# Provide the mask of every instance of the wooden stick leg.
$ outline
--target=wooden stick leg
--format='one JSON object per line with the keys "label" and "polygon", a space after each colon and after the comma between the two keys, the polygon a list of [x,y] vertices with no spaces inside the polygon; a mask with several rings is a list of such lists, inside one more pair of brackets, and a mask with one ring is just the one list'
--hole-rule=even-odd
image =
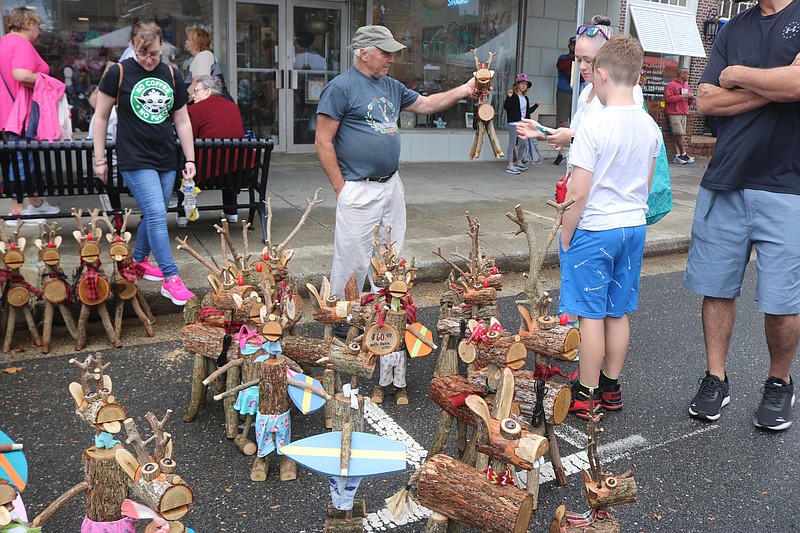
{"label": "wooden stick leg", "polygon": [[151,322],[146,313],[143,309],[140,303],[138,298],[131,299],[131,304],[133,308],[135,313],[139,319],[143,326],[148,337],[153,337],[154,333]]}
{"label": "wooden stick leg", "polygon": [[184,422],[192,422],[195,418],[201,406],[202,400],[206,395],[207,387],[202,383],[206,376],[206,368],[205,357],[202,355],[195,355],[191,385],[191,391],[189,404],[184,414],[183,418]]}
{"label": "wooden stick leg", "polygon": [[121,338],[121,333],[122,323],[124,311],[124,300],[118,297],[115,302],[114,314],[113,329],[117,338]]}
{"label": "wooden stick leg", "polygon": [[459,454],[462,455],[466,449],[467,445],[467,426],[465,422],[458,420],[457,424],[456,439],[456,443]]}
{"label": "wooden stick leg", "polygon": [[551,463],[559,486],[567,486],[567,481],[566,476],[560,455],[557,438],[556,437],[553,424],[549,422],[545,422],[548,438],[549,449],[548,451]]}
{"label": "wooden stick leg", "polygon": [[244,425],[241,433],[236,435],[234,441],[236,445],[244,455],[251,456],[255,454],[257,450],[257,446],[253,441],[249,439],[249,433],[253,418],[253,415],[247,414],[245,420]]}
{"label": "wooden stick leg", "polygon": [[91,308],[85,304],[82,303],[77,326],[77,336],[75,350],[78,351],[84,349],[87,343],[87,327]]}
{"label": "wooden stick leg", "polygon": [[114,346],[118,348],[122,346],[122,342],[116,334],[109,314],[104,302],[96,306],[102,322],[104,326],[107,333],[109,339]]}
{"label": "wooden stick leg", "polygon": [[59,310],[69,333],[73,340],[77,340],[77,328],[74,317],[68,307],[63,304],[58,304]]}
{"label": "wooden stick leg", "polygon": [[261,482],[266,481],[269,471],[269,466],[268,457],[256,457],[252,466],[250,476],[251,481],[257,482]]}
{"label": "wooden stick leg", "polygon": [[498,138],[496,134],[493,122],[487,122],[487,135],[490,141],[494,154],[496,158],[501,158],[505,156]]}
{"label": "wooden stick leg", "polygon": [[533,511],[537,510],[538,506],[538,499],[540,483],[540,468],[536,467],[527,472],[526,481],[526,491],[532,495],[533,499]]}
{"label": "wooden stick leg", "polygon": [[[223,406],[225,414],[226,426],[226,438],[234,438],[238,430],[239,414],[234,407],[237,395],[226,397],[223,401]],[[229,369],[226,373],[226,390],[234,388],[239,384],[241,373],[241,367],[236,366]]]}
{"label": "wooden stick leg", "polygon": [[41,339],[32,314],[31,308],[27,305],[23,307],[23,312],[27,325],[35,346],[41,346]]}
{"label": "wooden stick leg", "polygon": [[52,332],[52,325],[54,314],[53,304],[49,301],[45,301],[45,306],[43,320],[42,345],[42,353],[49,353],[50,349],[50,343]]}
{"label": "wooden stick leg", "polygon": [[7,304],[7,312],[6,329],[4,342],[3,347],[3,352],[9,352],[14,333],[16,318],[16,308]]}
{"label": "wooden stick leg", "polygon": [[138,291],[136,297],[141,307],[144,311],[151,325],[155,323],[156,321],[148,302],[144,296],[141,291]]}

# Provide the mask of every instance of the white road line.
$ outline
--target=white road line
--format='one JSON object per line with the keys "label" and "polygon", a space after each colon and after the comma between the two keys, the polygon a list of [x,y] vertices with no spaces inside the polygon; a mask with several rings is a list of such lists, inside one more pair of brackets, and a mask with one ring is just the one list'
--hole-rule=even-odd
{"label": "white road line", "polygon": [[566,424],[561,424],[555,428],[555,433],[559,440],[563,440],[578,449],[582,449],[586,447],[588,442],[586,431],[582,431]]}

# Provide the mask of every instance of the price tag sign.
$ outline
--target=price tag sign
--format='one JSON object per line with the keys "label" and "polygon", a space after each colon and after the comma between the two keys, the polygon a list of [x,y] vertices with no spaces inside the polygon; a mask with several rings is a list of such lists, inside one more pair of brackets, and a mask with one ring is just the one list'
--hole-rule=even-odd
{"label": "price tag sign", "polygon": [[399,335],[396,328],[389,324],[385,323],[381,326],[374,324],[369,328],[365,334],[365,340],[366,346],[369,352],[380,356],[386,355],[395,351],[399,343]]}

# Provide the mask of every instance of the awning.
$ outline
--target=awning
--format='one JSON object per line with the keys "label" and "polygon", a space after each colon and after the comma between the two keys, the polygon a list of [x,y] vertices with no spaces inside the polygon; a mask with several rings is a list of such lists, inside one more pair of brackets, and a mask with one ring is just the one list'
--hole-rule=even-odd
{"label": "awning", "polygon": [[683,56],[706,57],[705,51],[694,14],[656,6],[648,6],[636,4],[628,4],[637,36],[646,52],[659,53]]}

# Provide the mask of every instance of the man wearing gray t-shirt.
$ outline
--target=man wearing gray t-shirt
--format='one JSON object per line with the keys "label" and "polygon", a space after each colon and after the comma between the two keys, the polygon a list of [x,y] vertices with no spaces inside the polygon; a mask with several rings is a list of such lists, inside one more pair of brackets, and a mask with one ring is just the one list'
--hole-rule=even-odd
{"label": "man wearing gray t-shirt", "polygon": [[382,236],[390,225],[398,252],[402,257],[406,222],[403,186],[397,171],[400,153],[399,114],[401,110],[422,114],[430,114],[446,109],[461,99],[474,96],[474,78],[462,85],[446,92],[423,96],[407,88],[400,82],[388,76],[388,70],[395,60],[394,53],[406,47],[394,39],[389,30],[382,26],[365,26],[358,29],[350,46],[354,53],[354,66],[331,81],[322,92],[317,110],[316,148],[320,161],[337,197],[333,262],[331,276],[331,294],[342,297],[347,280],[355,274],[359,289],[363,288],[373,251],[373,229],[378,223]]}

